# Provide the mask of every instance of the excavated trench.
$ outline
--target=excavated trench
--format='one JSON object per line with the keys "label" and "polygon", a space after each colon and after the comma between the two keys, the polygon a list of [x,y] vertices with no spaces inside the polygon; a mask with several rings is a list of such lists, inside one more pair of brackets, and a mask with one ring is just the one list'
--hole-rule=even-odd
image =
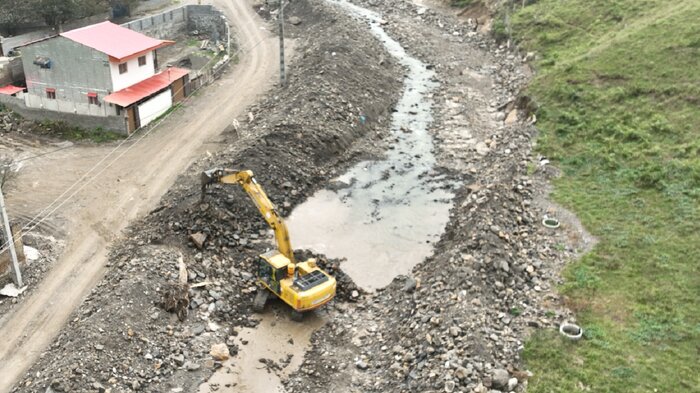
{"label": "excavated trench", "polygon": [[[391,129],[393,140],[384,160],[363,161],[350,168],[346,173],[331,182],[332,187],[317,192],[294,210],[287,221],[295,248],[312,250],[332,258],[344,259],[342,269],[363,289],[371,290],[388,285],[397,275],[410,273],[413,267],[431,254],[447,223],[454,195],[451,191],[457,184],[451,183],[437,171],[432,139],[428,131],[432,118],[432,91],[437,87],[431,67],[408,55],[402,46],[384,31],[379,14],[345,1],[329,1],[369,24],[372,34],[380,40],[388,51],[406,70],[403,92],[392,116]],[[284,392],[280,377],[258,359],[272,359],[284,364],[282,378],[299,367],[310,341],[311,334],[326,323],[322,311],[307,316],[303,324],[293,322],[275,305],[262,315],[261,323],[254,329],[246,329],[239,335],[239,343],[246,341],[250,345],[239,345],[239,353],[199,388],[201,392]]]}
{"label": "excavated trench", "polygon": [[320,190],[293,211],[288,221],[295,248],[312,250],[332,258],[345,259],[341,268],[361,287],[370,290],[386,286],[398,275],[411,273],[412,268],[432,253],[434,243],[438,241],[448,221],[453,196],[451,184],[435,170],[436,160],[433,154],[433,141],[427,129],[432,120],[432,91],[437,87],[431,67],[408,55],[402,46],[384,31],[380,15],[345,1],[331,1],[351,14],[369,22],[372,34],[380,40],[389,52],[406,70],[403,93],[393,113],[391,128],[393,139],[385,159],[360,162],[332,182],[333,188]]}

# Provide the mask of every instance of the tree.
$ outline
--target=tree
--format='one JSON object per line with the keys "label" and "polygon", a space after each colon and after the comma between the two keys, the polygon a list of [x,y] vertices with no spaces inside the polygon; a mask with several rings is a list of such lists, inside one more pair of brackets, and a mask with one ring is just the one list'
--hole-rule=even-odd
{"label": "tree", "polygon": [[26,0],[0,0],[0,28],[12,35],[15,33],[18,26],[30,20],[31,13],[30,8],[30,3]]}
{"label": "tree", "polygon": [[118,15],[122,15],[131,16],[131,12],[135,9],[136,5],[141,1],[139,0],[108,0],[108,4],[112,9],[114,14]]}
{"label": "tree", "polygon": [[31,10],[42,18],[47,25],[59,31],[61,25],[70,20],[91,16],[106,11],[108,7],[107,0],[25,0]]}
{"label": "tree", "polygon": [[28,0],[27,3],[29,3],[32,10],[42,18],[47,25],[57,30],[60,30],[60,25],[77,16],[77,1],[73,0]]}

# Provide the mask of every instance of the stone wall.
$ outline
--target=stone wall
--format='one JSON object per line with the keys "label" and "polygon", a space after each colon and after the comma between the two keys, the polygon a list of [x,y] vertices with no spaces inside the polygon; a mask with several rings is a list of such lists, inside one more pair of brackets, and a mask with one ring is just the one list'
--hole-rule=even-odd
{"label": "stone wall", "polygon": [[196,6],[188,6],[187,19],[187,28],[189,32],[196,31],[200,33],[205,33],[209,36],[211,41],[225,42],[227,39],[228,30],[226,20],[222,13],[217,9],[210,5],[198,5]]}

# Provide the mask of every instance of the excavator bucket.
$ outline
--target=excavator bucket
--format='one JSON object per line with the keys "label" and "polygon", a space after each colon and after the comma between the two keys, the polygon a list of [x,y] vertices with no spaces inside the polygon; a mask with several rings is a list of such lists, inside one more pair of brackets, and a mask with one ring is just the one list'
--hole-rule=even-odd
{"label": "excavator bucket", "polygon": [[207,186],[218,182],[219,178],[223,175],[223,168],[213,168],[215,169],[206,170],[201,173],[201,198],[204,199]]}

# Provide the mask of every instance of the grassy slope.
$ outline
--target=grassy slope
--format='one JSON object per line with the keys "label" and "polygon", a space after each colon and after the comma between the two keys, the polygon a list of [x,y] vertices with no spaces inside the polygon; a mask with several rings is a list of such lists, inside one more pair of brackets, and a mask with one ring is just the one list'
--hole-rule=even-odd
{"label": "grassy slope", "polygon": [[538,116],[540,152],[555,160],[565,175],[556,182],[555,199],[577,212],[587,229],[601,240],[594,250],[564,271],[567,282],[561,289],[586,331],[586,340],[573,344],[565,342],[553,331],[538,331],[525,347],[524,360],[535,376],[530,382],[530,392],[574,392],[587,387],[593,392],[679,392],[700,391],[700,173],[700,0],[540,0],[512,16],[512,29],[521,46],[538,54],[538,75],[528,91],[540,105]]}

